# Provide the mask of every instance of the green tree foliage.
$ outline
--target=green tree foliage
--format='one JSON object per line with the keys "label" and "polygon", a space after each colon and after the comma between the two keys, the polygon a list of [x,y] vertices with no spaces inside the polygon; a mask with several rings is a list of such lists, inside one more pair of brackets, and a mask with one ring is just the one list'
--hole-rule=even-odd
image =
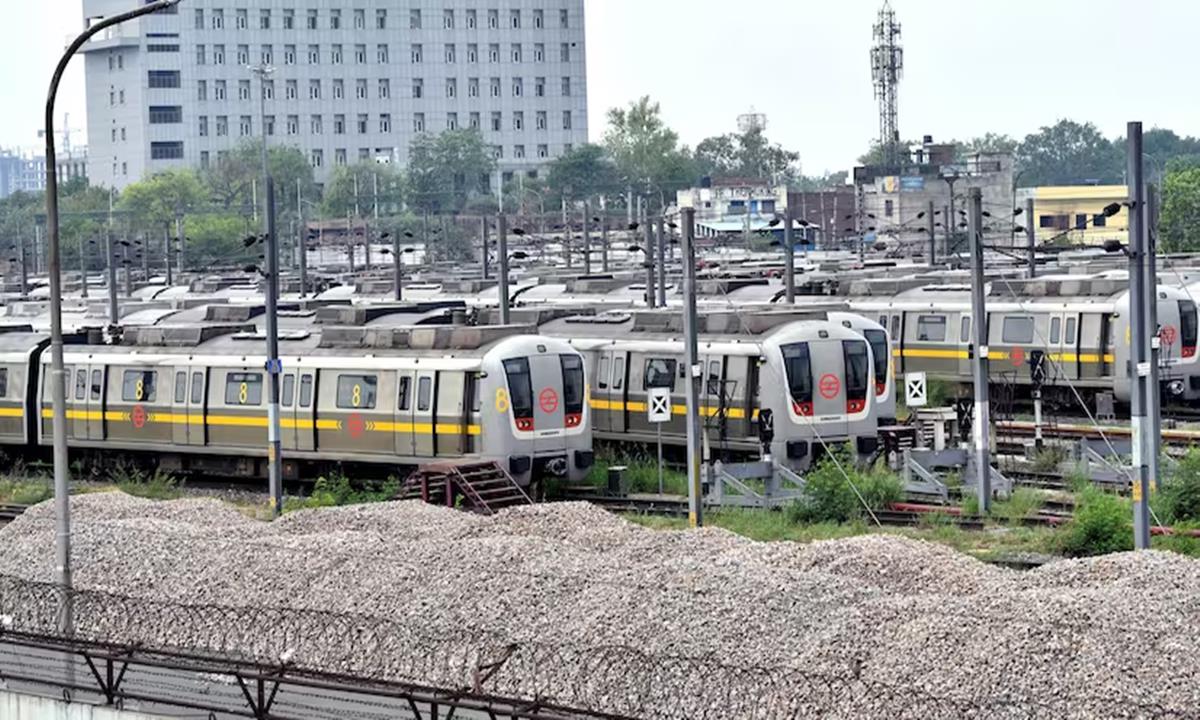
{"label": "green tree foliage", "polygon": [[119,206],[131,214],[139,223],[160,227],[173,220],[179,214],[187,214],[194,209],[206,206],[207,197],[206,188],[195,171],[188,169],[163,171],[127,187],[121,195]]}
{"label": "green tree foliage", "polygon": [[1128,501],[1089,486],[1076,496],[1076,508],[1072,519],[1063,529],[1057,539],[1058,548],[1063,554],[1074,557],[1091,556],[1133,550],[1132,512]]}
{"label": "green tree foliage", "polygon": [[823,522],[846,522],[863,516],[866,512],[863,502],[873,511],[899,501],[903,496],[903,485],[897,477],[886,470],[872,469],[864,471],[856,466],[853,451],[846,446],[833,449],[835,457],[824,457],[805,475],[805,488],[801,497],[789,510],[789,516],[793,521],[806,523]]}
{"label": "green tree foliage", "polygon": [[593,144],[584,144],[561,156],[549,166],[547,176],[547,190],[557,203],[564,199],[570,203],[588,196],[615,196],[623,194],[625,189],[621,175],[616,165],[609,157],[604,147]]}
{"label": "green tree foliage", "polygon": [[627,108],[614,108],[608,111],[608,128],[604,137],[604,145],[614,162],[623,183],[637,194],[642,194],[661,201],[678,189],[692,185],[698,178],[690,152],[680,147],[678,134],[666,125],[662,117],[660,105],[646,96],[634,102]]}
{"label": "green tree foliage", "polygon": [[1118,184],[1123,182],[1123,150],[1102,136],[1092,123],[1081,124],[1070,120],[1060,120],[1056,125],[1041,128],[1039,132],[1028,135],[1017,148],[1017,164],[1023,186],[1034,186],[1088,184]]}
{"label": "green tree foliage", "polygon": [[474,196],[488,194],[490,190],[488,184],[496,164],[491,152],[479,131],[471,129],[445,131],[437,135],[423,134],[415,137],[409,147],[408,194],[411,206],[422,212],[460,212]]}
{"label": "green tree foliage", "polygon": [[1200,521],[1200,449],[1192,448],[1178,463],[1164,484],[1161,493],[1161,503],[1165,522],[1191,522]]}
{"label": "green tree foliage", "polygon": [[1163,182],[1161,212],[1159,221],[1160,247],[1164,252],[1192,252],[1200,250],[1200,162],[1177,161],[1169,164]]}
{"label": "green tree foliage", "polygon": [[389,215],[398,212],[404,201],[404,179],[392,165],[365,161],[355,165],[338,167],[326,186],[321,209],[324,217],[343,218],[355,214],[356,207],[360,216],[373,214],[377,188],[380,212]]}
{"label": "green tree foliage", "polygon": [[188,242],[186,253],[188,267],[206,267],[214,265],[240,266],[253,261],[261,250],[256,246],[252,250],[247,250],[242,242],[246,236],[260,231],[260,226],[255,223],[251,215],[223,212],[186,215],[184,221],[184,232]]}
{"label": "green tree foliage", "polygon": [[[211,201],[227,210],[247,211],[257,191],[258,203],[262,202],[261,142],[257,140],[245,140],[227,154],[219,155],[216,161],[201,172],[201,178]],[[268,146],[268,166],[276,188],[276,202],[281,211],[294,210],[297,182],[305,198],[312,200],[316,197],[312,168],[303,152],[294,146]]]}
{"label": "green tree foliage", "polygon": [[770,179],[780,183],[793,184],[799,176],[799,154],[785,149],[781,146],[770,142],[761,129],[755,128],[741,134],[729,134],[707,138],[696,147],[694,158],[697,170],[702,174],[717,177],[736,177]]}

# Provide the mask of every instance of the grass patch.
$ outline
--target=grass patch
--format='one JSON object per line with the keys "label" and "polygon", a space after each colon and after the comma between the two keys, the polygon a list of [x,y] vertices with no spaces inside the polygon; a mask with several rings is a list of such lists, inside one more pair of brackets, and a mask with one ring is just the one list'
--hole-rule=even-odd
{"label": "grass patch", "polygon": [[1003,520],[1011,524],[1017,524],[1026,518],[1036,515],[1044,503],[1044,494],[1037,489],[1025,487],[1016,487],[1007,499],[993,503],[991,512],[992,516]]}
{"label": "grass patch", "polygon": [[[587,477],[586,482],[601,491],[608,491],[608,472],[610,467],[623,466],[627,468],[624,473],[625,490],[629,493],[657,493],[659,489],[657,458],[641,454],[616,453],[597,458]],[[667,467],[663,473],[664,494],[687,495],[687,478],[685,474]]]}
{"label": "grass patch", "polygon": [[1031,459],[1031,469],[1037,472],[1044,473],[1049,473],[1056,472],[1060,466],[1067,458],[1067,453],[1065,449],[1059,446],[1047,445],[1035,453]]}
{"label": "grass patch", "polygon": [[870,510],[878,510],[903,498],[903,484],[897,476],[882,466],[861,470],[854,464],[852,452],[847,448],[836,448],[831,456],[824,457],[805,474],[805,488],[800,499],[788,508],[789,520],[794,523],[848,522],[861,519]]}
{"label": "grass patch", "polygon": [[1057,548],[1062,554],[1073,557],[1084,557],[1133,550],[1132,508],[1128,500],[1112,495],[1106,494],[1096,488],[1087,488],[1076,496],[1076,508],[1072,520],[1063,527],[1056,540]]}
{"label": "grass patch", "polygon": [[346,475],[336,474],[328,477],[321,477],[316,481],[312,494],[308,497],[293,497],[285,499],[284,508],[285,512],[307,509],[386,502],[394,499],[401,487],[401,482],[394,477],[384,481],[368,481],[352,482]]}

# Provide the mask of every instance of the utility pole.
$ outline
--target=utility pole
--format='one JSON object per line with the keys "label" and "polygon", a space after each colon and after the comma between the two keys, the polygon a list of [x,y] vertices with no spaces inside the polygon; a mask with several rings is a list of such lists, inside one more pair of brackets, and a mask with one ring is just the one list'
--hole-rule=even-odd
{"label": "utility pole", "polygon": [[[1158,225],[1157,188],[1153,185],[1146,185],[1146,227],[1144,235],[1146,244],[1145,301],[1145,312],[1148,344],[1146,350],[1149,361],[1149,375],[1147,381],[1147,417],[1153,420],[1161,417],[1161,404],[1159,374],[1160,370],[1161,338],[1158,330],[1157,249]],[[1146,432],[1146,458],[1150,483],[1149,489],[1151,494],[1157,492],[1160,480],[1161,437],[1159,431]]]}
{"label": "utility pole", "polygon": [[81,237],[79,250],[80,258],[81,286],[81,297],[86,300],[89,296],[88,285],[87,262],[87,245],[88,241]]}
{"label": "utility pole", "polygon": [[952,246],[953,220],[951,216],[951,210],[949,206],[943,205],[942,210],[944,238],[945,242],[943,248],[945,255],[949,255]]}
{"label": "utility pole", "polygon": [[929,254],[929,263],[931,268],[935,267],[937,262],[936,241],[936,219],[934,207],[934,202],[929,200],[927,210],[927,230],[929,237],[929,244],[928,248]]}
{"label": "utility pole", "polygon": [[988,514],[991,504],[990,430],[990,410],[989,406],[987,326],[985,300],[986,292],[985,285],[982,228],[982,189],[973,187],[970,191],[970,253],[972,265],[972,327],[974,335],[974,351],[973,372],[975,405],[974,410],[974,455],[977,475],[976,479],[980,514]]}
{"label": "utility pole", "polygon": [[646,278],[646,301],[649,308],[656,308],[656,276],[653,230],[650,223],[648,212],[642,218],[643,242],[643,249],[645,258]]}
{"label": "utility pole", "polygon": [[394,297],[395,301],[399,302],[403,300],[402,284],[402,258],[399,232],[392,232],[392,251],[394,263],[393,273],[394,289]]}
{"label": "utility pole", "polygon": [[784,257],[785,297],[786,304],[795,305],[794,247],[791,207],[789,205],[784,212],[784,226],[783,233]]}
{"label": "utility pole", "polygon": [[[173,286],[173,278],[170,254],[171,238],[171,225],[168,221],[164,226],[164,262],[166,273],[166,283],[168,287]],[[84,297],[86,297],[86,281],[85,284],[85,290]]]}
{"label": "utility pole", "polygon": [[510,324],[509,291],[509,280],[508,275],[509,271],[507,237],[507,217],[503,214],[499,214],[497,220],[498,226],[498,257],[500,316],[500,325],[506,325]]}
{"label": "utility pole", "polygon": [[490,273],[490,267],[489,257],[490,247],[488,219],[485,215],[480,218],[480,230],[482,251],[481,252],[481,258],[482,276],[483,280],[488,280]]}
{"label": "utility pole", "polygon": [[601,251],[602,273],[609,273],[609,239],[608,235],[609,229],[609,218],[606,212],[602,214],[601,235]]}
{"label": "utility pole", "polygon": [[34,225],[34,246],[33,250],[34,260],[34,272],[37,273],[41,271],[42,265],[42,248],[41,227],[36,222]]}
{"label": "utility pole", "polygon": [[[23,232],[18,232],[19,256],[21,277],[21,289],[20,293],[21,297],[25,297],[28,290],[29,266],[29,254],[26,249],[26,243]],[[36,239],[33,252],[36,256]]]}
{"label": "utility pole", "polygon": [[297,237],[299,248],[299,255],[298,259],[300,279],[300,298],[305,299],[307,292],[307,252],[308,232],[304,218],[303,208],[302,187],[301,179],[297,177],[297,214],[299,227]]}
{"label": "utility pole", "polygon": [[1036,256],[1036,228],[1034,222],[1034,198],[1027,198],[1024,211],[1026,226],[1026,232],[1028,263],[1028,272],[1030,280],[1035,278],[1037,273]]}
{"label": "utility pole", "polygon": [[686,385],[687,399],[686,405],[689,523],[692,527],[703,527],[702,489],[701,484],[702,442],[699,405],[701,391],[702,369],[699,363],[698,342],[698,326],[695,267],[695,208],[683,208],[682,215],[684,327],[688,381]]}
{"label": "utility pole", "polygon": [[582,230],[584,265],[584,275],[589,277],[592,273],[590,227],[591,218],[590,214],[591,206],[590,200],[585,199],[583,205],[583,219]]}
{"label": "utility pole", "polygon": [[177,251],[177,275],[181,280],[184,273],[184,266],[185,236],[183,230],[183,214],[181,208],[176,207],[175,222],[176,239],[178,244]]}
{"label": "utility pole", "polygon": [[[109,210],[105,233],[105,252],[107,260],[107,279],[109,303],[110,335],[115,337],[116,331],[119,324],[119,312],[116,265],[112,234],[113,212],[113,190],[109,192]],[[22,271],[24,275],[24,254],[22,245]]]}
{"label": "utility pole", "polygon": [[379,201],[378,176],[377,172],[372,174],[373,186],[373,217],[377,222],[379,219]]}
{"label": "utility pole", "polygon": [[269,396],[268,403],[268,471],[272,510],[276,518],[281,514],[283,506],[280,413],[280,373],[282,365],[279,356],[278,305],[279,283],[279,268],[275,213],[275,194],[273,178],[268,175],[266,179],[265,207],[267,232],[266,243],[266,316],[265,321],[267,353],[265,368],[268,375]]}
{"label": "utility pole", "polygon": [[132,272],[131,261],[129,257],[129,233],[128,224],[126,224],[121,245],[122,251],[122,265],[124,273],[124,278],[125,294],[126,298],[132,298],[133,287],[132,284]]}
{"label": "utility pole", "polygon": [[1146,435],[1156,432],[1150,425],[1148,382],[1151,367],[1147,351],[1150,343],[1146,305],[1147,293],[1146,272],[1146,191],[1144,183],[1142,154],[1143,148],[1142,126],[1141,122],[1129,122],[1127,128],[1127,173],[1129,193],[1129,238],[1130,314],[1131,334],[1130,353],[1131,411],[1133,464],[1132,493],[1134,509],[1134,533],[1135,549],[1150,549],[1150,525],[1149,504],[1150,482]]}
{"label": "utility pole", "polygon": [[656,222],[656,237],[657,297],[659,307],[667,308],[667,286],[666,271],[665,248],[667,244],[665,217],[660,213]]}

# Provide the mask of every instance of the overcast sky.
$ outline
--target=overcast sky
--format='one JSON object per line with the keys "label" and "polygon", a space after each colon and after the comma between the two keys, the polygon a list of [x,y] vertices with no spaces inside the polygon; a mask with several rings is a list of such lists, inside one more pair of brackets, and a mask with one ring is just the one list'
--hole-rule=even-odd
{"label": "overcast sky", "polygon": [[[902,137],[966,138],[992,131],[1020,137],[1062,117],[1094,122],[1109,136],[1123,135],[1125,121],[1140,118],[1147,127],[1168,127],[1182,134],[1200,135],[1200,95],[1194,82],[1196,30],[1200,25],[1200,3],[1189,0],[1021,0],[986,2],[952,0],[893,0],[902,29],[906,64],[900,91],[899,127]],[[881,3],[874,0],[587,0],[590,125],[593,141],[603,136],[605,110],[647,93],[662,104],[667,120],[691,146],[706,136],[734,131],[737,115],[752,109],[768,115],[768,136],[799,153],[806,174],[849,168],[878,132],[877,107],[873,99],[868,58],[876,12]],[[5,106],[0,115],[0,145],[35,146],[50,72],[68,36],[81,28],[80,0],[3,0],[9,30],[0,50]],[[85,127],[81,62],[77,60],[60,94],[60,111],[70,111],[75,143],[82,141]]]}

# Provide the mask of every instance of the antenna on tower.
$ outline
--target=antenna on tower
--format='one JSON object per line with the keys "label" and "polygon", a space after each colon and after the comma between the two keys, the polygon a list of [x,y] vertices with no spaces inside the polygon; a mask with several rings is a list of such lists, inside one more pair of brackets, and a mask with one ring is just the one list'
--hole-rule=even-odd
{"label": "antenna on tower", "polygon": [[745,114],[739,115],[737,119],[737,124],[739,132],[743,134],[753,131],[765,132],[767,125],[767,117],[764,113],[756,113],[752,107],[750,112]]}
{"label": "antenna on tower", "polygon": [[885,0],[883,7],[879,10],[877,22],[874,27],[874,45],[870,52],[875,99],[879,102],[880,114],[880,144],[885,165],[894,166],[900,163],[898,120],[898,88],[903,68],[903,50],[900,44],[901,26],[896,20],[889,1]]}

